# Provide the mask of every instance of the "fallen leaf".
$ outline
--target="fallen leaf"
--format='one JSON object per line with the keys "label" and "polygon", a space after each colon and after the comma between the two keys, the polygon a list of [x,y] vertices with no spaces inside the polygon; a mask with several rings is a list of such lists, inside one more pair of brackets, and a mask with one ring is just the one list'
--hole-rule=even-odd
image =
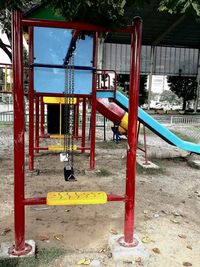
{"label": "fallen leaf", "polygon": [[141,257],[137,257],[135,260],[135,262],[139,263],[143,262],[142,261]]}
{"label": "fallen leaf", "polygon": [[12,230],[10,228],[6,228],[1,232],[1,236],[4,236]]}
{"label": "fallen leaf", "polygon": [[82,259],[81,259],[75,264],[80,265],[84,264],[84,263],[86,259],[84,258]]}
{"label": "fallen leaf", "polygon": [[41,241],[45,241],[49,240],[49,236],[45,235],[41,235],[40,237],[39,235],[39,240]]}
{"label": "fallen leaf", "polygon": [[89,260],[85,260],[84,265],[90,265],[91,261],[88,259]]}
{"label": "fallen leaf", "polygon": [[192,250],[192,246],[191,245],[187,245],[186,248],[187,248],[191,250]]}
{"label": "fallen leaf", "polygon": [[183,215],[177,212],[173,212],[172,214],[176,217],[180,217],[179,216],[183,217]]}
{"label": "fallen leaf", "polygon": [[69,212],[70,210],[71,209],[66,209],[65,212]]}
{"label": "fallen leaf", "polygon": [[167,215],[168,214],[169,214],[167,211],[163,210],[161,210],[161,212]]}
{"label": "fallen leaf", "polygon": [[186,239],[186,235],[182,234],[178,234],[178,237],[185,239]]}
{"label": "fallen leaf", "polygon": [[153,252],[157,254],[160,254],[160,249],[156,247],[152,249]]}
{"label": "fallen leaf", "polygon": [[117,235],[118,234],[117,230],[113,229],[110,229],[110,233],[114,234],[112,235]]}
{"label": "fallen leaf", "polygon": [[170,221],[176,224],[180,224],[180,222],[174,219],[170,219]]}
{"label": "fallen leaf", "polygon": [[59,241],[61,241],[63,239],[63,235],[55,235],[54,238]]}
{"label": "fallen leaf", "polygon": [[192,263],[188,262],[183,262],[183,266],[188,266],[186,267],[191,266],[192,266]]}
{"label": "fallen leaf", "polygon": [[90,259],[89,259],[84,258],[80,260],[75,264],[80,265],[90,265],[91,262]]}
{"label": "fallen leaf", "polygon": [[142,238],[142,242],[145,243],[150,243],[151,242],[151,238],[147,235],[144,235]]}
{"label": "fallen leaf", "polygon": [[148,210],[144,210],[143,213],[146,214],[148,213]]}

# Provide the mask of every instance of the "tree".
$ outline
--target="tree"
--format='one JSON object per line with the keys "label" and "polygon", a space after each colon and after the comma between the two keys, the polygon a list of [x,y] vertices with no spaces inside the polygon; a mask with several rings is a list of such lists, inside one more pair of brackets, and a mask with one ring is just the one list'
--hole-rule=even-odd
{"label": "tree", "polygon": [[183,99],[183,110],[185,110],[187,101],[192,100],[194,100],[196,97],[197,85],[196,78],[194,77],[183,77],[180,75],[178,76],[168,76],[167,78],[169,86],[171,91],[175,93],[178,97]]}
{"label": "tree", "polygon": [[[29,9],[33,4],[37,4],[41,1],[37,0],[11,0],[3,1],[5,0],[0,0],[0,27],[2,31],[2,32],[6,34],[10,43],[11,43],[11,10],[14,8],[19,8],[23,11],[25,11]],[[7,54],[10,59],[11,61],[12,59],[12,57],[11,46],[4,43],[2,39],[0,37],[0,49],[1,49]]]}
{"label": "tree", "polygon": [[170,90],[165,90],[161,93],[160,97],[160,101],[163,102],[167,102],[172,105],[175,104],[180,104],[181,101],[175,93]]}
{"label": "tree", "polygon": [[[77,21],[88,22],[112,28],[125,26],[127,22],[125,14],[130,7],[135,9],[143,6],[143,4],[151,1],[147,0],[94,0],[34,0],[0,0],[0,26],[3,32],[5,32],[9,40],[11,41],[11,9],[17,7],[24,11],[28,10],[32,5],[39,4],[43,4],[52,8],[57,14],[61,15],[69,21],[75,20]],[[200,7],[199,0],[159,0],[158,3],[158,7],[160,11],[167,11],[171,13],[181,12],[183,13],[191,11],[196,17],[200,16]],[[11,60],[11,49],[10,45],[6,45],[0,38],[0,49],[3,49]]]}
{"label": "tree", "polygon": [[160,3],[159,10],[162,11],[167,11],[171,14],[176,13],[186,13],[190,12],[191,13],[195,16],[200,17],[200,4],[199,0],[162,0]]}

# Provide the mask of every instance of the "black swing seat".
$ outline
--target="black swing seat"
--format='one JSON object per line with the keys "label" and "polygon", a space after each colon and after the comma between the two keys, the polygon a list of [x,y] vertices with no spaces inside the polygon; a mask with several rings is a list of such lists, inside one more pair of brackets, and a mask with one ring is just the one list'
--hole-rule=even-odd
{"label": "black swing seat", "polygon": [[74,175],[74,171],[73,166],[72,168],[69,164],[68,166],[65,166],[64,169],[64,177],[65,181],[76,181],[76,179]]}

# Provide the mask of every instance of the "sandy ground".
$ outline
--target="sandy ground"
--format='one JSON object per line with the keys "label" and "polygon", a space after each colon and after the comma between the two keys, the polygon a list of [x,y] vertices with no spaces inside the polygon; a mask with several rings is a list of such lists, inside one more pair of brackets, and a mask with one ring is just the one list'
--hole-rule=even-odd
{"label": "sandy ground", "polygon": [[[147,234],[151,241],[145,244],[150,253],[148,267],[159,267],[200,266],[200,230],[199,226],[200,204],[200,177],[199,170],[189,167],[186,160],[187,153],[166,144],[154,136],[150,135],[148,140],[150,157],[153,157],[152,161],[160,166],[161,170],[152,173],[138,170],[137,179],[135,220],[135,230],[141,239]],[[97,260],[98,266],[115,266],[112,260],[110,251],[107,247],[109,236],[115,233],[123,233],[124,209],[124,203],[115,202],[104,205],[90,206],[62,206],[58,207],[34,206],[26,208],[26,238],[35,240],[39,249],[44,248],[48,249],[52,247],[65,248],[66,254],[47,266],[76,266],[76,261],[84,257]],[[63,164],[59,160],[59,153],[40,152],[36,157],[36,167],[40,172],[29,173],[26,166],[26,197],[45,196],[50,191],[102,191],[115,194],[123,194],[125,189],[126,155],[126,145],[123,141],[118,147],[109,143],[104,144],[99,140],[97,144],[96,163],[96,172],[89,171],[89,158],[87,154],[84,155],[77,153],[75,157],[75,174],[78,181],[74,182],[65,182],[63,176]],[[13,181],[12,128],[0,128],[0,242],[13,239]],[[133,263],[125,263],[117,266],[133,266]],[[143,262],[137,262],[135,266],[143,266]],[[103,133],[99,132],[96,139],[100,139]],[[12,230],[5,233],[6,228]],[[191,262],[192,265],[183,265]],[[43,241],[40,239],[48,239]]]}

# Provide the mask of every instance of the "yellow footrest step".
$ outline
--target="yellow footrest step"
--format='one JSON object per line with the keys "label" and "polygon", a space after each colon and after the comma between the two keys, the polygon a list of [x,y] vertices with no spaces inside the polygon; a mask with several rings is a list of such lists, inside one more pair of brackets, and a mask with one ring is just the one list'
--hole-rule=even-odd
{"label": "yellow footrest step", "polygon": [[104,192],[49,192],[47,195],[47,205],[78,205],[97,204],[105,204],[107,201],[107,194]]}
{"label": "yellow footrest step", "polygon": [[73,150],[77,150],[77,146],[75,145],[71,146],[69,148],[65,148],[64,146],[49,146],[48,149],[50,151],[64,151],[68,150],[72,151]]}

